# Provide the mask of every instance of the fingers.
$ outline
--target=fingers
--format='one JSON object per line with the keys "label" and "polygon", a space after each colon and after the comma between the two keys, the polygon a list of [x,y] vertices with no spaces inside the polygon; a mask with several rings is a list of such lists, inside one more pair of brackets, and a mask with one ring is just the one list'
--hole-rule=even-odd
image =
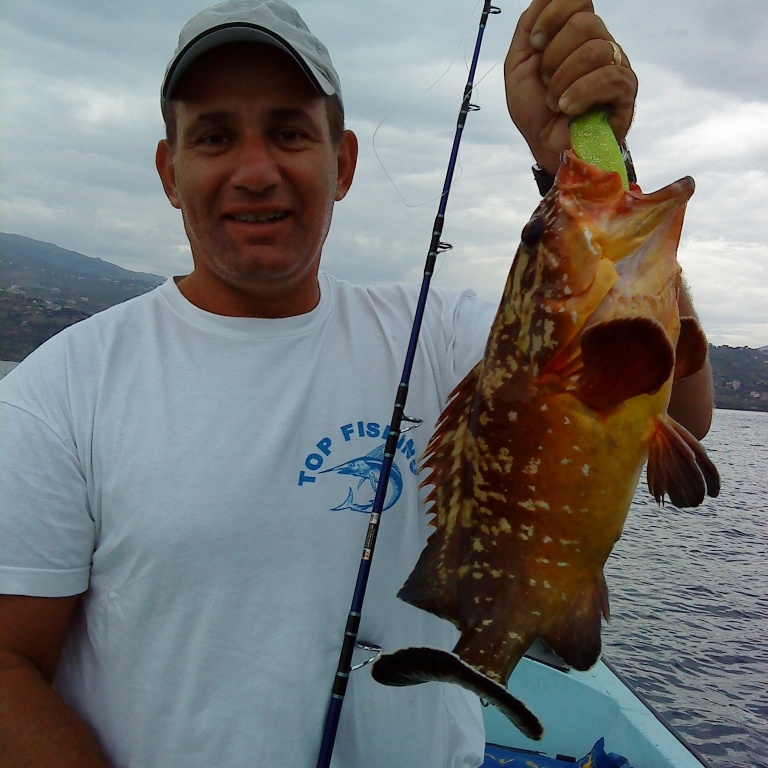
{"label": "fingers", "polygon": [[551,0],[544,8],[532,28],[532,42],[547,41],[542,51],[540,67],[541,78],[547,89],[546,102],[550,110],[576,116],[596,105],[608,105],[611,115],[611,124],[619,140],[623,139],[631,123],[638,82],[626,55],[615,42],[600,18],[585,7],[592,4],[571,0]]}
{"label": "fingers", "polygon": [[526,12],[532,14],[537,13],[536,19],[532,22],[530,36],[532,45],[539,50],[543,50],[547,46],[575,15],[584,12],[594,15],[593,3],[588,0],[535,0]]}
{"label": "fingers", "polygon": [[568,116],[580,114],[597,105],[608,107],[610,124],[618,139],[623,140],[631,124],[637,87],[637,79],[625,54],[619,48],[620,60],[614,47],[615,41],[600,18],[595,14],[591,0],[532,0],[519,19],[504,66],[506,98],[511,117],[525,139],[540,166],[551,171],[557,168],[561,152],[569,146]]}

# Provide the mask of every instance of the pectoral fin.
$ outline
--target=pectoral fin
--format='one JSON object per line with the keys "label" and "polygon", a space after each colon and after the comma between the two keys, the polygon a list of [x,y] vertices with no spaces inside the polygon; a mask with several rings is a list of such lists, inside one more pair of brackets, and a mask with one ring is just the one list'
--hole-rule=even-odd
{"label": "pectoral fin", "polygon": [[697,507],[703,502],[705,495],[715,497],[719,494],[720,482],[718,471],[707,455],[705,449],[691,433],[668,416],[657,421],[649,448],[647,479],[649,491],[660,505],[667,495],[671,503],[679,507]]}
{"label": "pectoral fin", "polygon": [[693,317],[680,317],[680,332],[676,348],[675,371],[674,378],[675,382],[695,373],[705,366],[708,349],[706,337],[697,320]]}
{"label": "pectoral fin", "polygon": [[585,331],[581,341],[583,369],[577,394],[578,398],[587,405],[597,410],[612,408],[633,397],[656,392],[672,374],[675,359],[672,346],[662,325],[657,321],[644,317],[633,317],[612,320],[596,324]]}

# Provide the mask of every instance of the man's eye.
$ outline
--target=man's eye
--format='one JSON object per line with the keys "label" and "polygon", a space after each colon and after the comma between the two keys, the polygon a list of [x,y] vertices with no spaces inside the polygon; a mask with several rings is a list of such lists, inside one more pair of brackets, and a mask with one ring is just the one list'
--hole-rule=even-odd
{"label": "man's eye", "polygon": [[229,140],[229,135],[223,132],[211,132],[201,136],[201,143],[208,146],[220,146],[227,143]]}
{"label": "man's eye", "polygon": [[299,141],[303,139],[304,135],[301,131],[294,129],[285,129],[278,132],[278,136],[281,141],[288,142],[290,143]]}

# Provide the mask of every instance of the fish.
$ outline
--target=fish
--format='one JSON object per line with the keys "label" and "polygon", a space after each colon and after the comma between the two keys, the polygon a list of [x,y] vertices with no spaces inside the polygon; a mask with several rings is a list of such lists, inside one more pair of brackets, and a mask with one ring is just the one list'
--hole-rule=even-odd
{"label": "fish", "polygon": [[[367,454],[322,471],[321,474],[331,472],[358,477],[357,491],[361,491],[364,485],[369,492],[360,495],[350,486],[345,501],[330,510],[332,511],[351,510],[366,513],[372,510],[380,478],[384,458],[385,444],[382,444]],[[385,503],[382,510],[383,512],[396,504],[402,493],[403,485],[402,475],[396,463],[392,463]]]}
{"label": "fish", "polygon": [[432,533],[398,596],[408,603],[453,623],[461,634],[452,652],[434,648],[406,648],[382,655],[372,668],[372,677],[382,684],[402,686],[437,680],[459,684],[494,704],[529,738],[538,740],[544,731],[540,720],[505,687],[512,671],[534,642],[541,640],[569,666],[582,671],[594,666],[601,652],[601,618],[609,619],[608,592],[602,568],[620,535],[645,464],[649,490],[658,503],[693,508],[720,491],[719,473],[698,440],[666,413],[673,383],[703,368],[707,357],[707,340],[695,317],[680,317],[678,301],[682,278],[677,253],[686,205],[695,188],[689,176],[647,195],[635,183],[627,191],[618,174],[601,171],[567,150],[552,186],[524,227],[482,360],[452,392],[422,459]]}

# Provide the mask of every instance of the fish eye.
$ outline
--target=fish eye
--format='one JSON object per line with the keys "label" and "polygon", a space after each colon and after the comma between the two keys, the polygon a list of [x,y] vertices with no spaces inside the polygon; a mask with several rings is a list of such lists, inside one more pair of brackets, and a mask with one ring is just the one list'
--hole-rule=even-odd
{"label": "fish eye", "polygon": [[521,241],[523,245],[531,248],[539,244],[545,229],[545,225],[543,217],[535,215],[528,222],[524,227],[521,234]]}

